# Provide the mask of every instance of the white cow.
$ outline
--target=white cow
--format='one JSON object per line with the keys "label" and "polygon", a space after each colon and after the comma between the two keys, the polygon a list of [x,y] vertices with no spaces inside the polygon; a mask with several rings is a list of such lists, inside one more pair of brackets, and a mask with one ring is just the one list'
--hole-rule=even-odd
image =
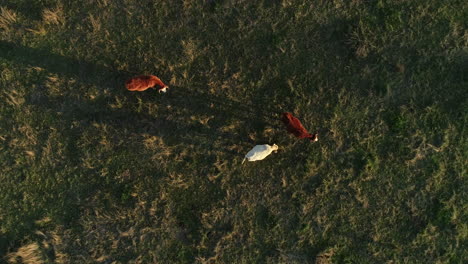
{"label": "white cow", "polygon": [[263,145],[257,145],[248,152],[242,162],[242,164],[244,163],[246,159],[249,161],[253,161],[262,160],[269,155],[274,151],[278,150],[278,146],[274,143],[273,146],[267,145],[269,144],[265,144]]}

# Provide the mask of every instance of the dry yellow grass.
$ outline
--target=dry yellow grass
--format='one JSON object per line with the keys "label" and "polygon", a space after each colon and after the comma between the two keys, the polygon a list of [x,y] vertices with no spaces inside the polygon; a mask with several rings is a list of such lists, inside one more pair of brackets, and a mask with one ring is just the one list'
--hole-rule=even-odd
{"label": "dry yellow grass", "polygon": [[63,25],[65,22],[65,17],[63,11],[63,7],[60,5],[53,9],[44,9],[42,12],[42,17],[45,24],[56,25]]}
{"label": "dry yellow grass", "polygon": [[9,253],[7,256],[8,262],[14,264],[18,263],[31,264],[41,264],[45,263],[38,243],[32,243],[20,247],[16,252]]}
{"label": "dry yellow grass", "polygon": [[11,31],[16,23],[18,22],[18,17],[16,13],[14,11],[4,7],[0,7],[0,29],[2,29],[6,31]]}

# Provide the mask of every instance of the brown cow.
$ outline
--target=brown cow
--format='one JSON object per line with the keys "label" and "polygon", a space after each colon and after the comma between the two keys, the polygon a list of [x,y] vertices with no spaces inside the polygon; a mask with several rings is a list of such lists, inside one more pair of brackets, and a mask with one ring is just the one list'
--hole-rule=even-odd
{"label": "brown cow", "polygon": [[308,138],[312,141],[318,141],[318,133],[310,134],[303,126],[299,120],[290,113],[286,112],[284,114],[283,112],[281,119],[282,121],[286,126],[287,131],[292,134],[298,138]]}
{"label": "brown cow", "polygon": [[161,93],[161,92],[165,93],[169,87],[165,84],[157,77],[153,75],[141,75],[132,78],[126,81],[125,85],[128,90],[131,91],[144,91],[150,88],[155,88],[153,87],[158,86],[158,92]]}

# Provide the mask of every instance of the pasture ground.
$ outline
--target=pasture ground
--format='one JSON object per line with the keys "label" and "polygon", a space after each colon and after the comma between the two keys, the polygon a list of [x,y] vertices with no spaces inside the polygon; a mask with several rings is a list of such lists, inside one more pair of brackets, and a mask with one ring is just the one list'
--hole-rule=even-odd
{"label": "pasture ground", "polygon": [[[467,177],[467,130],[468,9],[465,1],[416,0],[412,1],[268,0],[263,1],[231,0],[183,0],[167,1],[135,0],[0,0],[0,250],[1,262],[24,263],[466,263],[468,230]],[[122,82],[135,74],[155,74],[172,86],[168,94],[160,95],[155,91],[132,93],[125,90]],[[287,136],[279,120],[280,112],[291,111],[312,131],[319,131],[320,141],[313,144]],[[280,150],[263,161],[239,166],[244,154],[256,144],[278,143]]]}

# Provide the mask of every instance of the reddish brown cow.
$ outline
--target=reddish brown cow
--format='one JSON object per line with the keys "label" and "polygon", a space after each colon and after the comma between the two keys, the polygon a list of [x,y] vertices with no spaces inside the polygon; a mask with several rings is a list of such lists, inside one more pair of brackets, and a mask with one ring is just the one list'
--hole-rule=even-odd
{"label": "reddish brown cow", "polygon": [[141,75],[132,78],[126,81],[125,85],[128,90],[131,91],[144,91],[148,89],[157,86],[159,87],[157,88],[160,93],[162,92],[166,92],[166,91],[169,87],[162,82],[159,78],[153,75]]}
{"label": "reddish brown cow", "polygon": [[284,114],[283,112],[281,119],[282,121],[286,126],[287,131],[292,134],[298,138],[308,138],[312,141],[318,141],[318,133],[310,134],[303,126],[299,120],[290,113],[286,112]]}

